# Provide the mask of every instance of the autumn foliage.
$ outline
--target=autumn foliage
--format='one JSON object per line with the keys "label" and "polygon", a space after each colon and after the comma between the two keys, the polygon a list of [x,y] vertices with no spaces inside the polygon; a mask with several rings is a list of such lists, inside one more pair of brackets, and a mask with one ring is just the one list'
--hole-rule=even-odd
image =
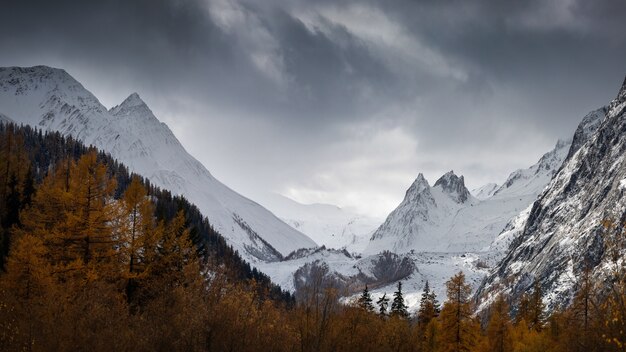
{"label": "autumn foliage", "polygon": [[[626,277],[622,255],[625,234],[616,226],[606,225],[606,255],[612,258],[611,282],[601,286],[589,272],[580,278],[570,305],[547,316],[540,285],[537,281],[518,301],[502,295],[495,297],[489,308],[477,315],[470,286],[461,271],[446,283],[446,298],[441,306],[427,283],[417,312],[408,312],[400,281],[393,296],[373,297],[367,286],[353,302],[342,301],[341,292],[313,278],[296,303],[273,290],[255,269],[246,274],[236,256],[221,244],[219,236],[199,238],[204,219],[195,221],[187,213],[193,208],[175,207],[157,197],[158,192],[138,176],[121,177],[103,155],[92,149],[80,148],[47,164],[40,163],[18,128],[0,130],[0,211],[1,228],[0,317],[0,351],[413,351],[417,352],[506,351],[625,351],[626,311]],[[44,150],[50,151],[57,144],[53,143]]]}

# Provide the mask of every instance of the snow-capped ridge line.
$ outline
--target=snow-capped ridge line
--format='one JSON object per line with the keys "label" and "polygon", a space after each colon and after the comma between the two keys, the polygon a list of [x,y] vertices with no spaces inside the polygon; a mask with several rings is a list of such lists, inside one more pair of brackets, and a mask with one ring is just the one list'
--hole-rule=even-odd
{"label": "snow-capped ridge line", "polygon": [[459,203],[463,203],[472,197],[469,191],[465,186],[464,180],[464,176],[458,176],[451,170],[439,178],[435,183],[433,187],[439,187],[454,200]]}
{"label": "snow-capped ridge line", "polygon": [[[279,219],[266,209],[254,202],[238,194],[214,178],[205,167],[188,153],[166,124],[160,122],[147,105],[135,92],[117,106],[107,109],[87,90],[64,70],[41,66],[25,68],[0,68],[0,113],[11,116],[15,122],[37,126],[45,130],[58,131],[109,152],[115,158],[125,163],[131,171],[136,172],[148,178],[156,185],[182,195],[198,206],[214,227],[245,259],[254,263],[263,260],[276,260],[273,249],[283,256],[299,248],[316,246],[315,242]],[[243,221],[235,221],[235,215]],[[258,235],[257,240],[251,233]],[[247,231],[247,227],[254,232]]]}
{"label": "snow-capped ridge line", "polygon": [[550,311],[569,303],[575,289],[576,279],[585,270],[591,269],[591,276],[601,280],[607,279],[608,262],[604,254],[602,221],[608,217],[623,218],[626,207],[622,182],[626,177],[626,159],[622,153],[626,148],[626,80],[616,98],[607,106],[593,111],[585,117],[577,129],[572,146],[565,161],[546,189],[532,206],[526,219],[522,219],[508,253],[481,285],[476,297],[482,308],[496,295],[503,292],[511,295],[515,300],[536,281],[542,286],[543,299]]}

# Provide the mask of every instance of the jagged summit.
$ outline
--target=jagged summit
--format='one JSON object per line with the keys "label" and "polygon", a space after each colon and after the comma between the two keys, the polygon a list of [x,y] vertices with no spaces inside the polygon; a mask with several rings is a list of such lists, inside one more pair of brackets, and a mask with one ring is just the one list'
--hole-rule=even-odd
{"label": "jagged summit", "polygon": [[454,200],[458,203],[463,203],[468,200],[471,196],[469,190],[465,187],[464,178],[463,176],[457,176],[453,171],[449,171],[441,177],[436,181],[434,187],[439,187],[446,193]]}
{"label": "jagged summit", "polygon": [[576,133],[580,138],[565,161],[546,189],[529,210],[528,214],[520,223],[505,257],[482,284],[478,294],[479,301],[484,305],[503,291],[514,299],[518,298],[536,281],[541,285],[545,303],[550,311],[566,303],[571,299],[577,283],[573,278],[578,278],[585,270],[591,270],[590,276],[602,279],[606,278],[610,259],[604,254],[603,231],[602,222],[607,219],[622,219],[626,206],[623,185],[626,179],[626,162],[623,156],[626,149],[626,88],[623,84],[617,98],[610,103],[608,109],[602,108],[592,112],[592,116],[583,120]]}
{"label": "jagged summit", "polygon": [[616,98],[610,103],[608,109],[612,117],[613,116],[617,116],[622,114],[626,109],[626,78],[625,78]]}
{"label": "jagged summit", "polygon": [[605,118],[608,111],[608,106],[604,106],[591,112],[586,115],[578,126],[573,137],[571,146],[567,155],[566,160],[569,160],[591,136],[596,132],[600,125],[603,119]]}
{"label": "jagged summit", "polygon": [[122,103],[121,105],[126,106],[146,106],[145,102],[141,99],[138,93],[134,92],[128,96]]}
{"label": "jagged summit", "polygon": [[429,184],[422,173],[419,173],[417,177],[409,188],[406,193],[407,195],[415,193],[420,193],[431,186]]}
{"label": "jagged summit", "polygon": [[109,110],[110,113],[116,116],[122,116],[134,114],[140,112],[145,115],[150,115],[154,116],[152,112],[144,101],[140,98],[139,94],[135,92],[130,95],[120,104],[114,107]]}
{"label": "jagged summit", "polygon": [[6,73],[17,74],[23,76],[25,75],[30,76],[47,76],[51,75],[64,76],[70,76],[65,70],[48,66],[40,65],[29,67],[18,67],[14,66],[10,67],[0,67],[0,73]]}
{"label": "jagged summit", "polygon": [[626,77],[625,75],[624,81],[622,85],[618,94],[618,99],[620,96],[622,97],[626,96]]}

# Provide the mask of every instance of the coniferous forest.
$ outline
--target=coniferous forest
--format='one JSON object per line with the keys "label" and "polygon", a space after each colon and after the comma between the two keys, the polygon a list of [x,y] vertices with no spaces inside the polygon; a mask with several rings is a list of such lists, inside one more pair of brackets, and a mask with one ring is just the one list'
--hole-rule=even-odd
{"label": "coniferous forest", "polygon": [[59,134],[4,123],[0,127],[0,265],[0,351],[358,351],[626,351],[626,276],[618,250],[624,246],[623,228],[607,221],[605,228],[605,254],[614,254],[611,282],[596,282],[589,274],[579,278],[575,295],[569,305],[549,311],[543,304],[540,284],[516,301],[501,295],[492,299],[489,307],[477,313],[471,288],[461,271],[446,283],[446,297],[437,297],[426,285],[417,313],[408,312],[400,280],[395,292],[374,301],[367,286],[355,300],[345,300],[338,288],[325,284],[323,278],[313,278],[297,300],[241,259],[192,204],[131,173],[108,155]]}

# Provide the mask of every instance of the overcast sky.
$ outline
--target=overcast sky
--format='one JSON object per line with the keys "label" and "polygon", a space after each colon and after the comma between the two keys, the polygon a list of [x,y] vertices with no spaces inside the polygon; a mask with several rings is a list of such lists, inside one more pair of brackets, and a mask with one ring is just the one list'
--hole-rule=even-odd
{"label": "overcast sky", "polygon": [[626,1],[551,0],[547,1],[457,0],[354,1],[328,0],[180,0],[52,1],[0,0],[0,66],[47,65],[64,68],[109,107],[116,105],[132,92],[138,92],[161,120],[167,123],[190,153],[196,157],[221,181],[252,199],[262,200],[267,192],[277,192],[304,203],[321,202],[352,208],[376,216],[384,216],[400,202],[406,189],[421,171],[431,183],[448,170],[464,175],[469,188],[489,182],[502,183],[511,171],[531,165],[560,138],[568,138],[586,113],[611,101],[626,74]]}

